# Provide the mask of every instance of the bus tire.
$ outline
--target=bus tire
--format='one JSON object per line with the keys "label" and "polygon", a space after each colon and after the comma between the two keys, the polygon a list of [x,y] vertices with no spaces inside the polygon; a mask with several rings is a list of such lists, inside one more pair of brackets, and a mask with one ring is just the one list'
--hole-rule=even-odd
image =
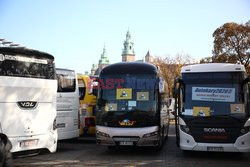
{"label": "bus tire", "polygon": [[176,137],[176,143],[177,147],[180,147],[180,141],[179,137]]}
{"label": "bus tire", "polygon": [[10,151],[9,150],[6,154],[5,160],[3,164],[4,167],[12,167],[13,165],[13,160],[12,155]]}
{"label": "bus tire", "polygon": [[9,140],[6,135],[1,133],[0,136],[1,154],[0,152],[1,156],[0,154],[1,159],[0,162],[1,166],[6,167],[12,167],[13,165],[13,160],[12,155],[10,151],[12,149],[12,145],[10,141]]}
{"label": "bus tire", "polygon": [[180,141],[179,130],[177,134],[176,132],[176,143],[177,147],[180,147]]}

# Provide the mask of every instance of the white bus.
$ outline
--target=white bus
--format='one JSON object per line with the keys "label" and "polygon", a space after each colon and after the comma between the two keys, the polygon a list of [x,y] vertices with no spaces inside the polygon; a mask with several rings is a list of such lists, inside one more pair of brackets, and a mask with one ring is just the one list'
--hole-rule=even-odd
{"label": "white bus", "polygon": [[29,49],[9,47],[0,47],[0,123],[0,131],[8,136],[12,144],[11,152],[17,152],[31,150],[47,149],[51,152],[55,152],[57,147],[56,111],[56,97],[57,83],[55,75],[54,57],[49,54]]}
{"label": "white bus", "polygon": [[249,79],[246,75],[245,69],[243,65],[236,64],[216,63],[212,63],[210,64],[203,64],[191,65],[183,67],[181,71],[181,78],[177,78],[175,83],[176,103],[176,131],[177,145],[183,150],[206,151],[241,152],[250,152],[250,107],[249,86],[248,88]]}
{"label": "white bus", "polygon": [[80,137],[79,136],[79,93],[76,74],[74,70],[72,70],[56,68],[56,74],[58,82],[57,101],[57,119],[56,117],[58,132],[58,140],[69,139]]}

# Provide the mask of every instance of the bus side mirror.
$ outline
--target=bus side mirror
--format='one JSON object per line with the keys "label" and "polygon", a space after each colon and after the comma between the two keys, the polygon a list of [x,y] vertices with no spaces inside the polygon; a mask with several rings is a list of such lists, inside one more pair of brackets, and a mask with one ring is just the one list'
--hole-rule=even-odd
{"label": "bus side mirror", "polygon": [[179,92],[179,88],[177,86],[178,83],[179,85],[183,83],[183,82],[179,77],[175,79],[174,84],[173,92],[174,98],[177,98]]}

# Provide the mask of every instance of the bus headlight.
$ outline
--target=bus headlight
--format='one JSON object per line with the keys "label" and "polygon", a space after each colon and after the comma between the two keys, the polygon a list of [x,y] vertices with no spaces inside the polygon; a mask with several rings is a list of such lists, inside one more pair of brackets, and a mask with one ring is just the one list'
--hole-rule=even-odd
{"label": "bus headlight", "polygon": [[186,125],[180,125],[180,129],[184,132],[188,134],[190,134],[190,130],[188,126]]}
{"label": "bus headlight", "polygon": [[146,138],[158,135],[158,131],[156,131],[154,132],[148,133],[143,135],[143,138]]}
{"label": "bus headlight", "polygon": [[106,137],[108,138],[111,137],[107,134],[103,132],[96,130],[96,136]]}
{"label": "bus headlight", "polygon": [[247,127],[243,127],[240,131],[242,135],[247,133],[250,132],[250,126],[245,126]]}

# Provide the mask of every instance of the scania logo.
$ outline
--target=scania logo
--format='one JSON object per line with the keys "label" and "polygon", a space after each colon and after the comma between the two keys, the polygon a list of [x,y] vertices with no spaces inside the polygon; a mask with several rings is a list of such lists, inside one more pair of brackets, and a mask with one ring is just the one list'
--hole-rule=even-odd
{"label": "scania logo", "polygon": [[37,102],[33,101],[20,101],[16,103],[18,104],[18,106],[23,109],[32,109],[36,108],[37,104]]}
{"label": "scania logo", "polygon": [[217,133],[215,132],[220,133],[225,133],[226,132],[224,128],[204,128],[204,132],[211,133]]}

